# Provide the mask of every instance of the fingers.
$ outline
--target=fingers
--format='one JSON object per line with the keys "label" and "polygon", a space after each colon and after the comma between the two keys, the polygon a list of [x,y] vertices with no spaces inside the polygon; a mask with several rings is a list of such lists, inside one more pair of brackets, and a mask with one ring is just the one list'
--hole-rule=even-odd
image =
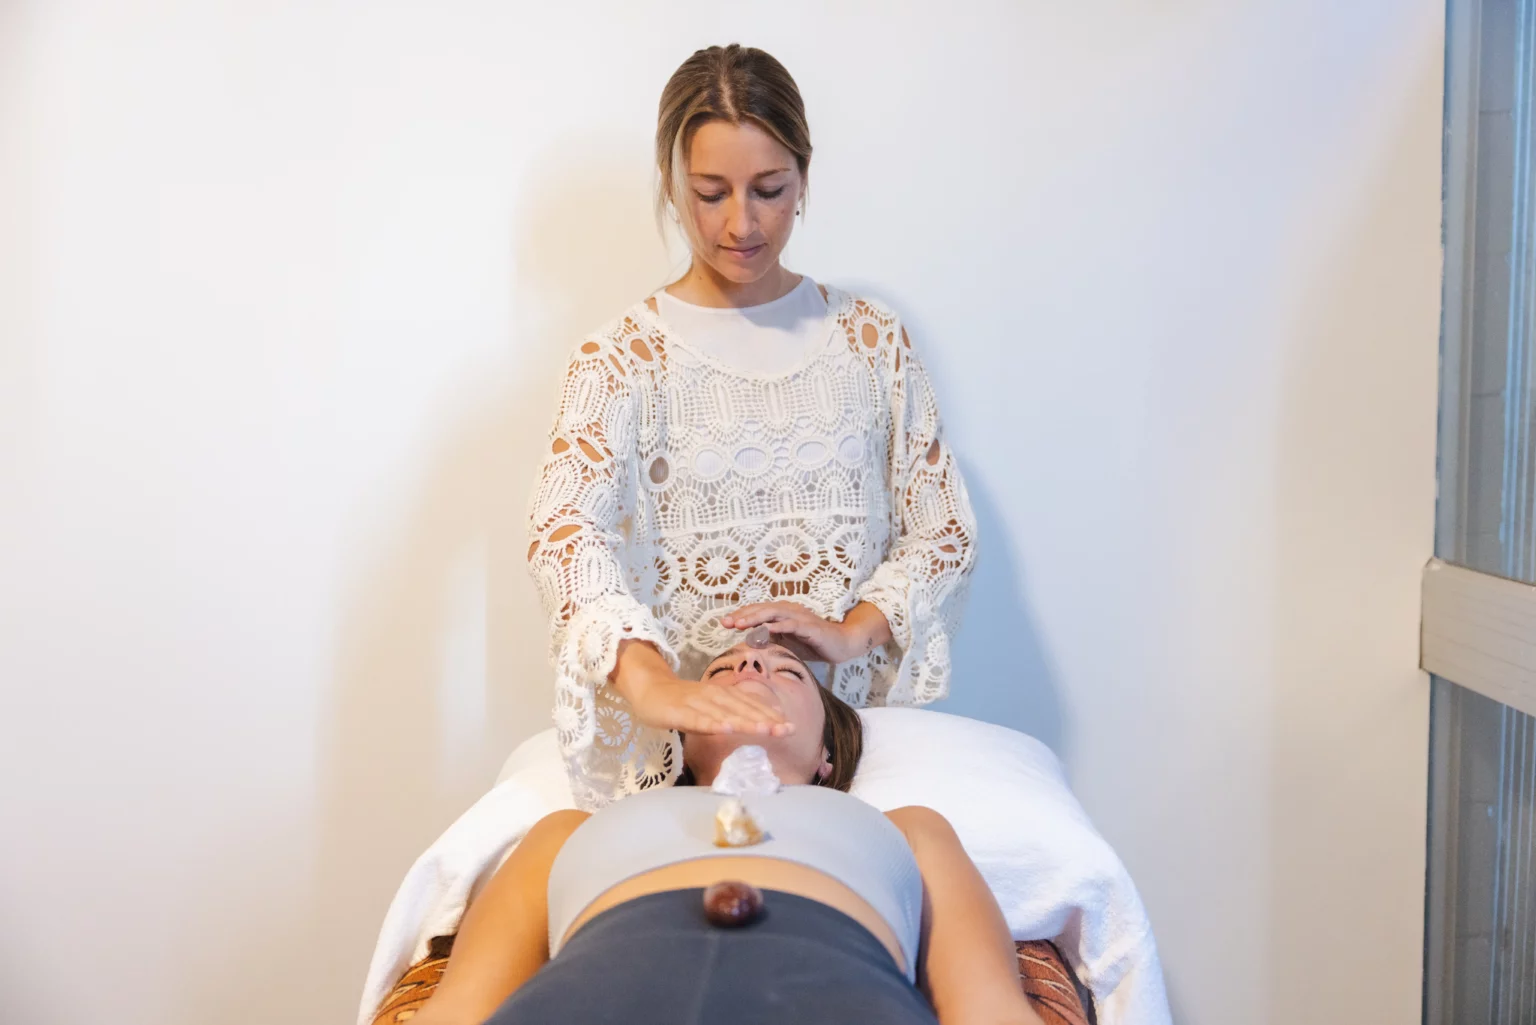
{"label": "fingers", "polygon": [[835,661],[840,649],[835,649],[837,624],[821,617],[806,607],[796,602],[778,601],[743,606],[721,617],[721,624],[729,629],[745,630],[760,626],[767,627],[776,642],[789,648],[803,659],[818,661]]}
{"label": "fingers", "polygon": [[760,725],[769,727],[786,722],[784,715],[779,709],[732,688],[722,687],[710,687],[701,696],[701,700],[721,718],[734,724],[744,724],[749,731],[765,732],[756,728]]}
{"label": "fingers", "polygon": [[722,616],[721,623],[725,628],[740,630],[781,621],[789,621],[813,615],[809,610],[795,603],[787,602],[769,602],[744,606]]}
{"label": "fingers", "polygon": [[794,650],[803,658],[805,648],[817,653],[835,625],[812,614],[801,617],[790,617],[770,619],[763,624],[770,632],[775,642]]}
{"label": "fingers", "polygon": [[816,639],[825,629],[828,624],[821,619],[812,617],[807,619],[794,619],[772,620],[767,623],[771,633],[783,636],[800,638],[808,641]]}
{"label": "fingers", "polygon": [[813,644],[807,642],[792,634],[775,634],[775,641],[805,662],[826,661],[825,655]]}
{"label": "fingers", "polygon": [[670,727],[684,733],[696,735],[714,735],[734,732],[728,725],[701,712],[686,707],[677,710]]}
{"label": "fingers", "polygon": [[652,726],[704,734],[739,733],[764,736],[786,736],[794,732],[794,728],[777,707],[735,690],[694,681],[685,681],[671,678],[653,682],[636,695],[635,714],[640,721]]}
{"label": "fingers", "polygon": [[795,731],[793,724],[787,723],[770,724],[765,722],[761,723],[743,724],[742,728],[738,728],[732,723],[692,709],[682,709],[672,727],[686,733],[717,735],[738,734],[742,735],[782,737],[792,735]]}
{"label": "fingers", "polygon": [[780,710],[727,688],[709,687],[689,697],[685,703],[688,711],[701,725],[695,728],[700,732],[717,733],[739,733],[763,736],[785,736],[794,732],[793,725],[787,722]]}

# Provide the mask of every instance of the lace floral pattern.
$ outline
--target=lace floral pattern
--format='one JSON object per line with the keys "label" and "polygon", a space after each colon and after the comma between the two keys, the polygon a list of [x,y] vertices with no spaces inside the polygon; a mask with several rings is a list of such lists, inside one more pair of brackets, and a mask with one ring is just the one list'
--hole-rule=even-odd
{"label": "lace floral pattern", "polygon": [[550,622],[557,695],[555,720],[579,805],[592,809],[625,793],[674,779],[682,765],[677,735],[640,726],[607,682],[621,639],[651,641],[681,675],[692,676],[736,638],[719,624],[720,615],[743,603],[793,599],[834,620],[861,600],[877,605],[891,623],[893,641],[860,659],[832,667],[828,686],[851,704],[926,704],[948,693],[950,646],[974,552],[974,517],[953,456],[942,439],[937,407],[926,375],[894,313],[871,301],[828,288],[827,341],[803,365],[784,375],[757,375],[725,367],[692,350],[643,303],[578,346],[569,362],[548,452],[530,503],[528,560]]}

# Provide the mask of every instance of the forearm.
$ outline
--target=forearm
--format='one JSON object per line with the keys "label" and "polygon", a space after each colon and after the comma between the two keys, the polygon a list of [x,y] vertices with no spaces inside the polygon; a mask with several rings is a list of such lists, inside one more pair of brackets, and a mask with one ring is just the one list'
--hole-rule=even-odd
{"label": "forearm", "polygon": [[903,830],[914,853],[924,882],[924,914],[920,981],[942,1025],[1043,1025],[1019,983],[1016,952],[1004,918],[990,890],[947,822],[928,808],[905,808],[889,813],[892,820]]}
{"label": "forearm", "polygon": [[547,891],[550,866],[564,842],[588,815],[574,811],[561,811],[545,817],[531,829],[471,904],[459,926],[446,970],[433,996],[412,1021],[421,1025],[479,1025],[548,960]]}
{"label": "forearm", "polygon": [[672,676],[671,667],[652,643],[636,639],[626,639],[619,642],[614,666],[608,676],[608,681],[617,693],[633,705],[646,684],[660,676]]}
{"label": "forearm", "polygon": [[1019,978],[1015,948],[1005,922],[989,890],[972,865],[968,874],[940,878],[932,905],[934,912],[926,960],[925,987],[941,1025],[1044,1025],[1025,994]]}
{"label": "forearm", "polygon": [[868,601],[861,601],[848,611],[841,622],[849,638],[850,646],[861,653],[866,653],[891,642],[892,632],[886,616],[878,607]]}

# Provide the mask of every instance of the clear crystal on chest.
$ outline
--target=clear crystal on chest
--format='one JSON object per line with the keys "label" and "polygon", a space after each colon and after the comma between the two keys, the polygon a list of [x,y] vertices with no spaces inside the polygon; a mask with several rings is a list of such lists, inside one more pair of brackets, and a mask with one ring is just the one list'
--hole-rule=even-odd
{"label": "clear crystal on chest", "polygon": [[715,820],[715,845],[725,847],[744,847],[761,843],[766,838],[766,830],[748,806],[750,800],[778,792],[780,783],[764,749],[756,745],[746,745],[736,750],[723,761],[712,786],[713,792],[726,796],[717,809]]}

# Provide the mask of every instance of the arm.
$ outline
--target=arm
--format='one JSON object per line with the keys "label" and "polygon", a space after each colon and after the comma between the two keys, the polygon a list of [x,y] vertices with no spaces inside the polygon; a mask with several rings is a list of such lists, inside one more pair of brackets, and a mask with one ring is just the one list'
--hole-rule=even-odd
{"label": "arm", "polygon": [[899,675],[884,699],[889,703],[925,704],[948,694],[950,642],[975,556],[976,522],[956,459],[943,437],[937,404],[930,381],[903,328],[896,346],[890,448],[891,510],[894,540],[886,559],[855,592],[858,598],[883,612],[900,657]]}
{"label": "arm", "polygon": [[923,807],[907,807],[890,811],[887,816],[901,829],[914,853],[924,885],[923,932],[919,955],[918,984],[933,1005],[941,1025],[1043,1025],[1020,985],[1014,945],[999,906],[947,821],[940,814]]}
{"label": "arm", "polygon": [[539,820],[471,904],[457,932],[451,957],[436,990],[412,1020],[413,1025],[480,1025],[548,960],[548,875],[555,856],[576,827],[588,817],[586,813],[563,810]]}
{"label": "arm", "polygon": [[[630,593],[621,556],[624,540],[619,525],[632,499],[633,462],[637,451],[635,396],[631,386],[634,369],[611,338],[595,335],[571,354],[562,387],[558,410],[529,506],[527,560],[548,620],[555,674],[555,724],[577,802],[584,807],[599,805],[630,788],[625,778],[634,771],[623,759],[635,738],[629,715],[599,715],[599,708],[622,703],[620,697],[603,687],[615,664],[621,639],[646,640],[670,666],[676,663],[663,630],[647,608]],[[598,738],[600,721],[606,729],[623,729],[624,736]]]}
{"label": "arm", "polygon": [[638,413],[632,380],[643,371],[628,359],[630,354],[608,337],[596,337],[583,343],[569,360],[556,421],[529,507],[527,559],[548,619],[556,677],[555,723],[576,799],[583,807],[595,807],[622,794],[662,780],[651,777],[680,768],[681,756],[670,730],[767,732],[783,722],[781,713],[725,689],[679,680],[665,631],[646,605],[631,593],[622,556],[625,541],[620,524],[633,505]]}

